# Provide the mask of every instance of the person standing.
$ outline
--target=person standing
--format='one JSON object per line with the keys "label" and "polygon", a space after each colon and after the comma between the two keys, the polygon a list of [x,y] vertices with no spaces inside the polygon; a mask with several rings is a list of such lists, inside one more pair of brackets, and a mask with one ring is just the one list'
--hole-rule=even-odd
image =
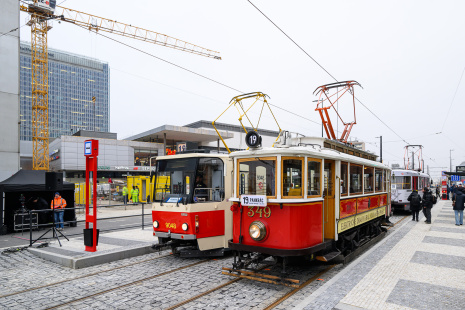
{"label": "person standing", "polygon": [[424,187],[423,192],[423,199],[422,197],[423,207],[424,213],[426,217],[426,221],[424,221],[428,224],[431,224],[431,209],[433,205],[433,197],[431,191],[426,187]]}
{"label": "person standing", "polygon": [[133,202],[138,203],[139,201],[139,190],[137,186],[135,188],[135,199],[133,196]]}
{"label": "person standing", "polygon": [[51,207],[54,211],[54,215],[55,227],[60,230],[63,230],[64,226],[64,208],[65,208],[67,204],[65,199],[64,199],[60,196],[59,192],[56,192],[54,198],[51,203]]}
{"label": "person standing", "polygon": [[126,184],[123,188],[122,193],[123,197],[124,205],[127,205],[128,200],[128,196],[129,192],[127,187]]}
{"label": "person standing", "polygon": [[410,209],[412,213],[412,221],[419,221],[418,216],[419,216],[419,212],[421,208],[421,198],[417,190],[413,190],[412,192],[407,199],[410,203]]}
{"label": "person standing", "polygon": [[437,199],[438,201],[441,197],[440,196],[440,188],[438,184],[436,187],[436,193]]}
{"label": "person standing", "polygon": [[134,186],[133,187],[131,190],[130,195],[133,203],[137,203],[138,201],[138,193],[137,188],[138,187]]}
{"label": "person standing", "polygon": [[459,187],[456,191],[452,198],[453,202],[453,209],[455,213],[455,216],[456,226],[463,225],[463,211],[465,208],[465,188],[461,187]]}

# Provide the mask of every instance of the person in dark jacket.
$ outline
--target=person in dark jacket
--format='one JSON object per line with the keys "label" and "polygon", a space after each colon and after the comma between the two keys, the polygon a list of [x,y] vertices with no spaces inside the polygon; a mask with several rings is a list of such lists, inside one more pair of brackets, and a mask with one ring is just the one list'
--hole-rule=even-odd
{"label": "person in dark jacket", "polygon": [[448,184],[447,185],[447,200],[451,199],[449,198],[450,196],[450,188]]}
{"label": "person in dark jacket", "polygon": [[412,192],[407,199],[410,203],[410,209],[412,213],[412,221],[416,221],[415,220],[418,222],[419,211],[421,210],[421,196],[419,195],[417,190],[413,190]]}
{"label": "person in dark jacket", "polygon": [[433,197],[431,191],[426,187],[424,187],[423,192],[423,196],[422,200],[423,208],[426,218],[426,221],[424,221],[428,224],[431,224],[431,209],[433,205]]}
{"label": "person in dark jacket", "polygon": [[457,189],[452,199],[453,201],[453,209],[455,212],[455,216],[456,226],[463,225],[463,211],[465,208],[465,188],[461,187],[462,188]]}

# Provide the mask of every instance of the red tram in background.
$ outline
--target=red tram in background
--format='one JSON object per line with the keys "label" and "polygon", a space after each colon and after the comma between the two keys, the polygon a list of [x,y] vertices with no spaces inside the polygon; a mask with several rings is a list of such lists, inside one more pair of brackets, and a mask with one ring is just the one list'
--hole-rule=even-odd
{"label": "red tram in background", "polygon": [[287,131],[273,147],[263,148],[253,142],[261,140],[257,133],[249,132],[246,139],[254,138],[247,142],[251,149],[231,153],[230,156],[234,162],[234,188],[232,197],[233,225],[233,238],[229,242],[230,249],[235,250],[234,271],[246,268],[251,264],[256,264],[271,256],[281,263],[285,273],[287,258],[299,256],[326,261],[351,252],[366,240],[378,235],[384,230],[381,225],[391,213],[390,202],[390,170],[388,166],[376,161],[376,155],[359,150],[345,143],[316,137],[306,137],[292,138]]}
{"label": "red tram in background", "polygon": [[173,253],[185,257],[210,256],[223,255],[228,241],[232,236],[232,213],[230,209],[231,204],[228,200],[232,193],[232,161],[227,154],[192,153],[157,157],[156,182],[154,193],[155,201],[152,205],[152,214],[154,234],[158,239],[159,243],[154,248],[171,246]]}

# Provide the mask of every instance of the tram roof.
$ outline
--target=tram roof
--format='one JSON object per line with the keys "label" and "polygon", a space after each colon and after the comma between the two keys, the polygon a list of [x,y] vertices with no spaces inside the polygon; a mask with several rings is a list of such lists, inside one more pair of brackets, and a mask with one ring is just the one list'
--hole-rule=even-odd
{"label": "tram roof", "polygon": [[222,159],[229,158],[229,154],[213,153],[206,153],[198,152],[200,153],[193,152],[191,153],[183,153],[172,155],[157,156],[157,161],[162,160],[178,159],[187,158],[195,158],[193,157],[202,158],[220,158]]}
{"label": "tram roof", "polygon": [[261,148],[253,150],[251,149],[244,151],[237,151],[230,154],[231,157],[236,158],[246,158],[257,157],[278,156],[278,155],[285,156],[308,156],[321,159],[328,159],[346,161],[351,163],[365,165],[384,169],[391,170],[391,168],[384,164],[379,162],[359,157],[345,153],[336,150],[318,146],[314,147],[310,146],[291,146],[287,147],[271,147]]}
{"label": "tram roof", "polygon": [[430,176],[426,173],[414,170],[404,169],[393,169],[392,171],[392,175],[397,176],[405,175],[410,176],[428,176],[428,177]]}

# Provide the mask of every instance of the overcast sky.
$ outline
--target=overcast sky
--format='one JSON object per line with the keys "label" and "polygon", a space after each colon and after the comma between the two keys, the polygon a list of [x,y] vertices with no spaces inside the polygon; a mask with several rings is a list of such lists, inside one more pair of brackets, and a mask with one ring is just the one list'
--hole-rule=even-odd
{"label": "overcast sky", "polygon": [[[110,129],[122,138],[166,124],[183,125],[202,119],[213,120],[221,114],[233,96],[241,94],[231,88],[244,92],[260,91],[270,96],[269,102],[306,118],[272,108],[282,129],[317,136],[321,135],[321,121],[315,107],[313,91],[320,85],[334,82],[333,78],[296,46],[246,0],[148,1],[92,0],[57,0],[62,6],[152,30],[220,52],[222,60],[216,60],[118,36],[114,38],[230,87],[220,85],[110,40],[70,24],[56,22],[48,37],[49,47],[107,61],[110,66]],[[355,88],[355,94],[379,119],[360,104],[356,104],[357,122],[350,136],[367,142],[367,149],[379,155],[379,135],[383,136],[383,162],[403,164],[405,142],[424,145],[423,157],[433,176],[437,176],[441,166],[449,168],[449,155],[452,148],[452,166],[465,162],[465,134],[463,128],[465,113],[465,77],[461,80],[465,65],[465,31],[465,1],[287,1],[253,0],[252,2],[337,80],[357,80],[364,88]],[[353,121],[351,101],[345,101],[338,106],[346,122]],[[217,121],[237,124],[238,113],[232,110]],[[30,41],[30,27],[21,27],[21,40]],[[263,124],[267,129],[276,129],[268,113]],[[21,26],[27,21],[27,14],[21,13]]]}

